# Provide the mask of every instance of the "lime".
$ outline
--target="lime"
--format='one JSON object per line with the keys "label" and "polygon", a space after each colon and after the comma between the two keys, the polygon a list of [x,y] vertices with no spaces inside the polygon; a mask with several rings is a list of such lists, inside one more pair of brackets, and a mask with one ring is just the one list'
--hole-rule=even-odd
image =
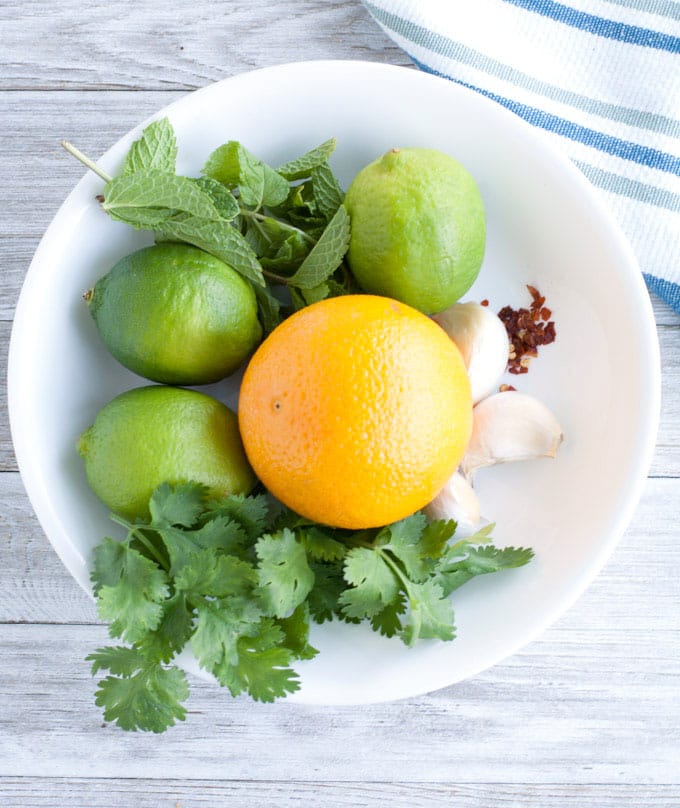
{"label": "lime", "polygon": [[257,306],[253,288],[237,272],[216,257],[192,246],[174,243],[162,243],[136,252],[120,260],[86,295],[91,313],[103,341],[115,358],[130,370],[151,380],[171,384],[207,384],[223,378],[236,370],[260,341],[262,333],[257,317]]}
{"label": "lime", "polygon": [[153,490],[164,481],[175,483],[192,480],[208,486],[212,495],[219,497],[230,494],[247,494],[257,481],[248,463],[242,446],[236,414],[219,401],[197,391],[165,386],[148,386],[127,391],[113,399],[98,414],[93,424],[79,438],[77,448],[84,461],[87,478],[92,489],[109,509],[131,520],[148,517],[148,503]]}
{"label": "lime", "polygon": [[439,312],[449,307],[469,289],[479,273],[485,249],[485,212],[480,192],[473,178],[461,164],[448,155],[434,149],[418,148],[393,149],[360,171],[349,187],[344,201],[351,217],[351,238],[347,258],[351,269],[361,287],[368,292],[395,298],[428,314]]}

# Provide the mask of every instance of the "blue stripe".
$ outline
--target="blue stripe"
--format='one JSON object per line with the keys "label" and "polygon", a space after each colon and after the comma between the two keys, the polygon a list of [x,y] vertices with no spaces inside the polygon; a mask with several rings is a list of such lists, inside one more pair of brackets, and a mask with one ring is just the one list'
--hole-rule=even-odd
{"label": "blue stripe", "polygon": [[642,272],[644,279],[649,289],[663,300],[676,311],[680,312],[680,284],[679,284]]}
{"label": "blue stripe", "polygon": [[527,105],[455,79],[451,76],[437,71],[421,62],[409,53],[409,56],[420,69],[447,79],[451,79],[501,104],[531,124],[541,128],[611,155],[655,169],[680,176],[680,157],[676,156],[591,129]]}
{"label": "blue stripe", "polygon": [[680,38],[660,32],[608,19],[580,11],[552,0],[504,0],[505,2],[533,12],[578,29],[603,37],[631,44],[668,51],[674,53],[680,53]]}

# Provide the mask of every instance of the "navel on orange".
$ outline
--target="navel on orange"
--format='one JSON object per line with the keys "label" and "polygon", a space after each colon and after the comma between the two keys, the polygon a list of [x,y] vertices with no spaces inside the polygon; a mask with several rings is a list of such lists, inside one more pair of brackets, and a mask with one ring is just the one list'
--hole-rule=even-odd
{"label": "navel on orange", "polygon": [[454,343],[437,324],[413,308],[389,298],[366,295],[350,295],[324,300],[301,310],[283,322],[259,347],[245,371],[240,393],[239,424],[246,453],[257,475],[274,496],[300,515],[328,525],[354,529],[382,526],[406,517],[431,501],[459,464],[471,434],[472,410],[470,387],[464,364]]}

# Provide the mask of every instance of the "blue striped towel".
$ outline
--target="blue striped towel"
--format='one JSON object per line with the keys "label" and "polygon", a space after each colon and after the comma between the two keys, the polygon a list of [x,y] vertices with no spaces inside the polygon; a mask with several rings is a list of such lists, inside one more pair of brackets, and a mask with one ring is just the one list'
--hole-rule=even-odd
{"label": "blue striped towel", "polygon": [[680,312],[680,1],[671,0],[467,0],[363,0],[375,20],[421,69],[457,81],[499,102],[535,126],[544,130],[558,147],[564,150],[603,196],[631,242],[649,289]]}

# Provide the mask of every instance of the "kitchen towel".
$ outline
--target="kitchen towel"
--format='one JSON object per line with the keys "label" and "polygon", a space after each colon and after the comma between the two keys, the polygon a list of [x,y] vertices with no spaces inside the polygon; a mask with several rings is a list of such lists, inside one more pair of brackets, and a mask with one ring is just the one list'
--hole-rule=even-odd
{"label": "kitchen towel", "polygon": [[364,0],[364,5],[389,36],[407,53],[419,68],[463,84],[495,100],[543,131],[568,155],[602,195],[631,242],[649,289],[680,313],[680,2],[673,0],[570,0],[564,3],[551,0]]}

